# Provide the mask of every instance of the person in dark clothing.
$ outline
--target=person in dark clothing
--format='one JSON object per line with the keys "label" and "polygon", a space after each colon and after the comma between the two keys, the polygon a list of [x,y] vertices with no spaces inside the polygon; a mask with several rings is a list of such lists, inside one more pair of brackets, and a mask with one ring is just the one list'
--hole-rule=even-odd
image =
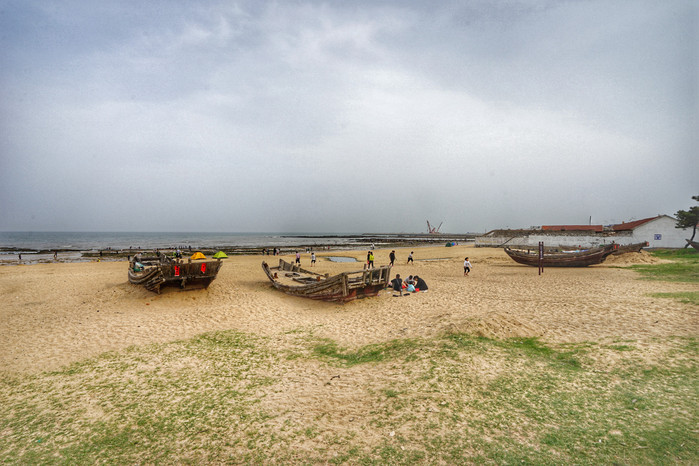
{"label": "person in dark clothing", "polygon": [[392,287],[394,291],[399,292],[402,297],[402,290],[403,280],[401,279],[400,274],[397,274],[395,278],[391,281]]}
{"label": "person in dark clothing", "polygon": [[427,291],[428,287],[426,283],[422,278],[418,276],[414,276],[413,278],[415,282],[415,287],[416,291]]}
{"label": "person in dark clothing", "polygon": [[390,254],[389,253],[390,265],[393,266],[394,264],[395,258],[396,258],[395,254],[395,250],[392,250]]}

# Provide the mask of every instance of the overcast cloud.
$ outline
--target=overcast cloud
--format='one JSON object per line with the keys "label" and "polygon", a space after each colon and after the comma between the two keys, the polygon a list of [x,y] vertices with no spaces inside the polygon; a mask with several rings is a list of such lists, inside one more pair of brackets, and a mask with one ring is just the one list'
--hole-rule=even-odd
{"label": "overcast cloud", "polygon": [[0,230],[323,232],[422,232],[427,218],[449,233],[555,224],[620,222],[688,209],[699,192],[697,3],[693,0],[505,1],[216,1],[176,1],[0,0]]}

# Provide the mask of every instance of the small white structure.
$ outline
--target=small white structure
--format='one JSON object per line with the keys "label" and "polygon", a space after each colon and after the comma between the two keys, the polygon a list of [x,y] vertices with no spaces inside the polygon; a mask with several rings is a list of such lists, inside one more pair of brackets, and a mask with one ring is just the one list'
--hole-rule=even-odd
{"label": "small white structure", "polygon": [[540,240],[547,246],[578,247],[593,247],[613,243],[624,245],[648,242],[650,248],[682,248],[686,246],[686,241],[691,235],[691,229],[675,229],[676,219],[667,215],[660,216],[605,227],[598,225],[583,226],[575,225],[541,226],[541,229],[517,230],[494,230],[476,238],[475,247],[500,247],[504,246],[523,247],[537,247]]}
{"label": "small white structure", "polygon": [[650,248],[682,248],[686,246],[686,239],[689,239],[692,233],[691,229],[681,229],[675,228],[677,220],[669,215],[661,215],[656,217],[615,225],[611,228],[616,232],[631,232],[631,243],[636,243],[647,241]]}

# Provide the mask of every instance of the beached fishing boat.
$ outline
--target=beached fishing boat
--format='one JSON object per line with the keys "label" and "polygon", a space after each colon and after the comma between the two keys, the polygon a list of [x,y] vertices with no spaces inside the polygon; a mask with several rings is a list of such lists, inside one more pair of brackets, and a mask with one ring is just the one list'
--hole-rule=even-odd
{"label": "beached fishing boat", "polygon": [[332,276],[328,274],[323,275],[303,269],[299,266],[293,265],[280,259],[278,267],[270,267],[266,262],[262,262],[262,268],[274,287],[286,293],[291,295],[326,301],[346,302],[356,299],[367,297],[376,296],[380,291],[388,286],[391,267],[387,266],[350,272],[345,272]]}
{"label": "beached fishing boat", "polygon": [[[611,244],[606,246],[584,250],[577,251],[555,252],[543,252],[542,265],[545,267],[583,267],[601,263],[619,247],[615,244]],[[535,266],[539,266],[539,250],[529,250],[515,249],[505,246],[504,250],[515,262],[526,265]]]}
{"label": "beached fishing boat", "polygon": [[182,289],[196,289],[207,288],[216,277],[222,265],[221,259],[213,260],[179,259],[161,255],[160,256],[144,257],[135,256],[129,263],[128,276],[130,284],[142,285],[149,290],[160,294],[160,288],[166,286],[177,286]]}
{"label": "beached fishing boat", "polygon": [[643,242],[641,243],[637,243],[625,245],[619,245],[617,250],[612,253],[615,255],[619,255],[632,252],[639,252],[645,247],[649,246],[649,242]]}

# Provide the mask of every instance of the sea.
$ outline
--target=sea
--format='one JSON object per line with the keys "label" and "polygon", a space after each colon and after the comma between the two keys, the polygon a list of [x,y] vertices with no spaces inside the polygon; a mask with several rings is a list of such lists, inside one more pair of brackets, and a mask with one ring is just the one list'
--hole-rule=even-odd
{"label": "sea", "polygon": [[[262,248],[299,249],[363,249],[404,242],[423,243],[442,242],[451,236],[416,234],[362,234],[272,233],[150,232],[0,232],[0,264],[7,265],[55,261],[72,262],[95,260],[93,253],[97,251],[150,250],[162,250],[181,249],[186,251],[202,249],[232,251],[258,250]],[[107,261],[109,255],[105,254],[102,258]]]}

